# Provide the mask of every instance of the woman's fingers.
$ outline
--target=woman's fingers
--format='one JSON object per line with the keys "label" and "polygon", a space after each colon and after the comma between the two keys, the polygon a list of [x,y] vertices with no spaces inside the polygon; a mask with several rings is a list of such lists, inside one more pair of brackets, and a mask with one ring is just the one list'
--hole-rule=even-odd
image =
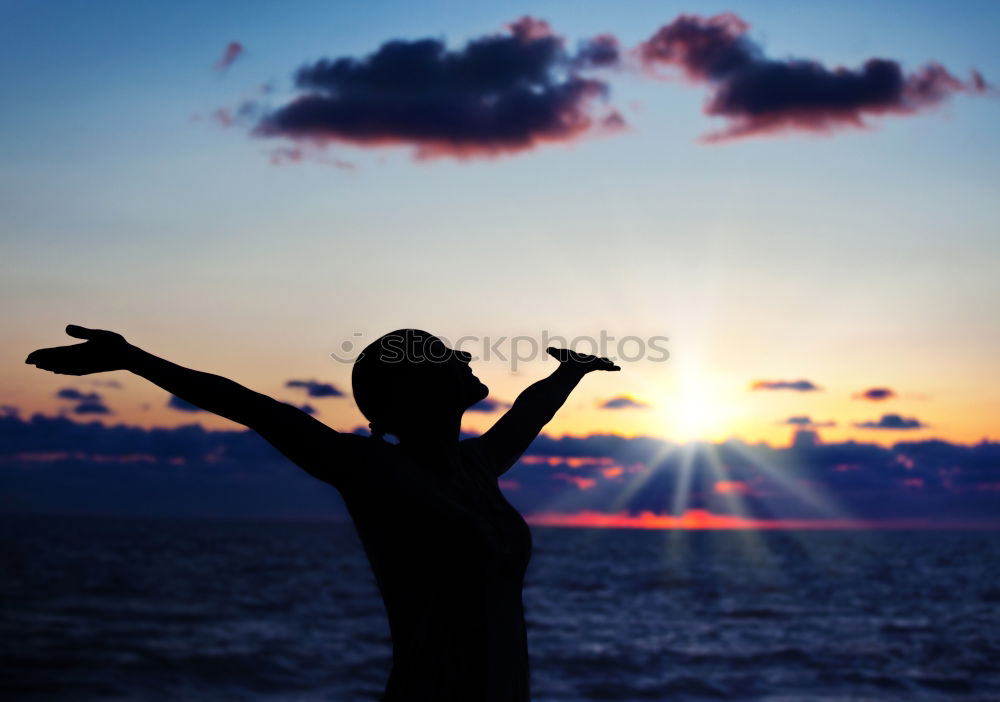
{"label": "woman's fingers", "polygon": [[588,365],[593,364],[595,370],[601,370],[618,371],[622,369],[613,363],[606,357],[598,357],[565,349],[558,349],[554,347],[548,347],[546,352],[561,362],[570,362],[582,365]]}
{"label": "woman's fingers", "polygon": [[71,324],[66,327],[66,333],[73,337],[87,340],[81,343],[35,350],[26,357],[25,363],[34,365],[40,369],[64,375],[87,375],[121,368],[119,353],[128,343],[118,334],[110,331],[87,328]]}
{"label": "woman's fingers", "polygon": [[30,353],[24,363],[32,364],[44,370],[50,370],[61,369],[76,366],[79,357],[77,351],[83,344],[39,349]]}
{"label": "woman's fingers", "polygon": [[66,327],[65,332],[69,335],[76,338],[87,339],[93,338],[95,332],[100,330],[89,329],[78,325],[71,324]]}
{"label": "woman's fingers", "polygon": [[37,365],[44,364],[48,362],[51,359],[53,348],[37,349],[30,353],[26,359],[25,363]]}

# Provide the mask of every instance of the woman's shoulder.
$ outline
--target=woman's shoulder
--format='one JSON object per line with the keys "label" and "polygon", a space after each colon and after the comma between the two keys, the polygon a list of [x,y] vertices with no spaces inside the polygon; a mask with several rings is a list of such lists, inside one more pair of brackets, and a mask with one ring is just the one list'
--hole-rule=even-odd
{"label": "woman's shoulder", "polygon": [[342,490],[360,489],[371,486],[383,485],[399,472],[398,468],[405,458],[398,446],[379,438],[357,434],[343,434],[344,441],[349,443],[350,449],[343,464],[335,471],[339,477],[336,486]]}

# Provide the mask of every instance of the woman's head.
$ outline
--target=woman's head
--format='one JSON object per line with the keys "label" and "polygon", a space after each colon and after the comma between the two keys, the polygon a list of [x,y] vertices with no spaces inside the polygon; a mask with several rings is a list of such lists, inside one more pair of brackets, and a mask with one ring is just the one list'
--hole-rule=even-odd
{"label": "woman's head", "polygon": [[442,340],[422,330],[400,329],[385,335],[368,345],[355,361],[352,374],[353,393],[358,407],[371,424],[373,433],[390,433],[401,437],[410,430],[459,417],[470,406],[487,396],[488,388],[476,378],[469,367],[470,355],[447,347]]}

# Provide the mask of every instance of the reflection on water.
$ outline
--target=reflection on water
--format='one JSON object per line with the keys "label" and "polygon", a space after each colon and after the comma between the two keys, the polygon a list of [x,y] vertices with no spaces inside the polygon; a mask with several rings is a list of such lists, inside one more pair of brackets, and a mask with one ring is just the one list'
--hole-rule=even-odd
{"label": "reflection on water", "polygon": [[[994,700],[1000,698],[1000,537],[989,532],[765,533],[565,530],[535,529],[536,549],[525,592],[536,702],[596,700]],[[27,518],[0,520],[3,567],[0,584],[0,695],[14,699],[174,699],[375,700],[382,690],[389,663],[388,632],[374,584],[351,526],[336,524],[259,523]]]}

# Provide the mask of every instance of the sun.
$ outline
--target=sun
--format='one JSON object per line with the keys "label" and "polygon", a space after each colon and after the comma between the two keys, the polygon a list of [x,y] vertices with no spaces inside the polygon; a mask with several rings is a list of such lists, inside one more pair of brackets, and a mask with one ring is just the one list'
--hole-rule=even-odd
{"label": "sun", "polygon": [[664,435],[675,441],[714,441],[729,436],[734,413],[733,403],[726,396],[725,390],[719,382],[693,364],[677,368],[675,388],[667,389],[655,401]]}

